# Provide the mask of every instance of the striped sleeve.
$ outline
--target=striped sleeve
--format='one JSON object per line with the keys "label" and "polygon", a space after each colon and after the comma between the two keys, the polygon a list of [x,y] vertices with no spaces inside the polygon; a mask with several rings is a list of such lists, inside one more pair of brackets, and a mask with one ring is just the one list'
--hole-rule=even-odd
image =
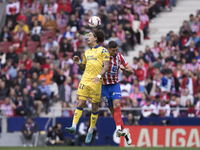
{"label": "striped sleeve", "polygon": [[120,52],[120,58],[122,63],[124,67],[128,65],[128,63],[122,54]]}

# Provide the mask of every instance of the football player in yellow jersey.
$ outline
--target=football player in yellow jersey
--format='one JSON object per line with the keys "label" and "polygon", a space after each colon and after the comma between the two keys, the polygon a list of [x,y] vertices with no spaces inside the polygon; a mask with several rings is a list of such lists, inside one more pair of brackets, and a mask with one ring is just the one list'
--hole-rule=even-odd
{"label": "football player in yellow jersey", "polygon": [[75,134],[76,130],[76,127],[82,114],[83,109],[86,104],[87,97],[92,99],[92,109],[90,123],[90,127],[88,130],[87,137],[86,135],[85,143],[89,143],[92,139],[92,135],[98,116],[98,110],[101,94],[101,89],[103,80],[102,77],[108,70],[109,69],[110,55],[107,49],[103,47],[102,47],[97,43],[101,43],[105,40],[105,35],[103,31],[101,30],[95,30],[90,32],[89,33],[87,37],[87,42],[88,44],[91,48],[85,51],[85,52],[82,63],[81,64],[80,59],[78,56],[74,56],[73,59],[78,65],[81,70],[85,71],[79,84],[77,95],[79,95],[79,99],[76,110],[74,114],[72,125],[71,127],[66,127],[65,130],[71,134]]}

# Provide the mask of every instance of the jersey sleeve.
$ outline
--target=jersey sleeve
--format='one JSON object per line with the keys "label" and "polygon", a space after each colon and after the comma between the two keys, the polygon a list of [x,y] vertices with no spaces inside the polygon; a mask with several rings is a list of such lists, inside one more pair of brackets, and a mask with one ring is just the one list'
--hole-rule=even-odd
{"label": "jersey sleeve", "polygon": [[102,55],[103,61],[110,61],[110,55],[108,50],[104,48],[103,50],[102,48]]}
{"label": "jersey sleeve", "polygon": [[87,59],[86,58],[85,54],[84,53],[82,64],[86,64]]}
{"label": "jersey sleeve", "polygon": [[122,54],[120,52],[121,63],[122,63],[124,67],[128,65],[128,63]]}

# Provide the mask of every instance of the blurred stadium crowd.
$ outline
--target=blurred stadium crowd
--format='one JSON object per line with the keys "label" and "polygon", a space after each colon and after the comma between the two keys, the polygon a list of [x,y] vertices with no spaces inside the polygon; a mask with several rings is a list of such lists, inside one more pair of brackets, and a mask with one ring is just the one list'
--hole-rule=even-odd
{"label": "blurred stadium crowd", "polygon": [[[159,13],[164,7],[167,11],[171,11],[171,7],[176,5],[176,0],[70,0],[10,0],[6,7],[6,24],[1,33],[0,38],[0,105],[5,116],[40,116],[41,110],[48,114],[50,105],[57,101],[61,102],[63,108],[75,107],[75,102],[71,98],[71,92],[78,88],[78,84],[81,78],[82,73],[72,59],[73,55],[78,55],[81,59],[85,50],[89,48],[86,42],[86,37],[90,30],[87,24],[88,20],[91,16],[96,15],[101,18],[102,23],[100,28],[105,31],[106,38],[103,46],[107,47],[108,41],[115,40],[119,45],[119,51],[127,56],[129,50],[133,50],[135,44],[141,44],[144,39],[148,39],[149,24]],[[133,57],[133,63],[129,62],[134,70],[134,74],[130,76],[120,73],[119,76],[121,81],[122,97],[122,108],[141,108],[143,111],[131,111],[128,117],[133,117],[130,115],[141,114],[146,117],[151,116],[200,116],[200,93],[199,88],[200,80],[199,76],[200,66],[200,42],[199,38],[200,34],[200,13],[198,10],[196,15],[190,15],[189,20],[184,21],[180,29],[180,33],[176,34],[172,31],[165,35],[159,40],[154,42],[153,46],[146,46],[145,51],[139,51],[139,57]],[[73,115],[72,111],[65,110],[61,112],[63,117],[69,117]],[[91,101],[89,98],[87,107],[91,107]],[[186,106],[189,109],[183,110],[179,109]],[[101,108],[106,105],[101,101]],[[130,112],[127,111],[122,114],[126,115]],[[176,109],[171,111],[172,106]],[[106,116],[106,112],[102,115]]]}

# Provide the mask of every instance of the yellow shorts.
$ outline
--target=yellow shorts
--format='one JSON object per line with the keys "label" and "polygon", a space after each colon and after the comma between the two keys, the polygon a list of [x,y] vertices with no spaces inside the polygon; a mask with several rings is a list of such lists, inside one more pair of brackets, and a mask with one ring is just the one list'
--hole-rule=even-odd
{"label": "yellow shorts", "polygon": [[101,94],[102,81],[101,81],[98,83],[93,83],[92,79],[91,81],[81,80],[81,82],[79,84],[78,88],[77,95],[79,95],[79,99],[84,100],[85,100],[86,102],[87,98],[91,98],[93,103],[98,103],[100,102]]}

